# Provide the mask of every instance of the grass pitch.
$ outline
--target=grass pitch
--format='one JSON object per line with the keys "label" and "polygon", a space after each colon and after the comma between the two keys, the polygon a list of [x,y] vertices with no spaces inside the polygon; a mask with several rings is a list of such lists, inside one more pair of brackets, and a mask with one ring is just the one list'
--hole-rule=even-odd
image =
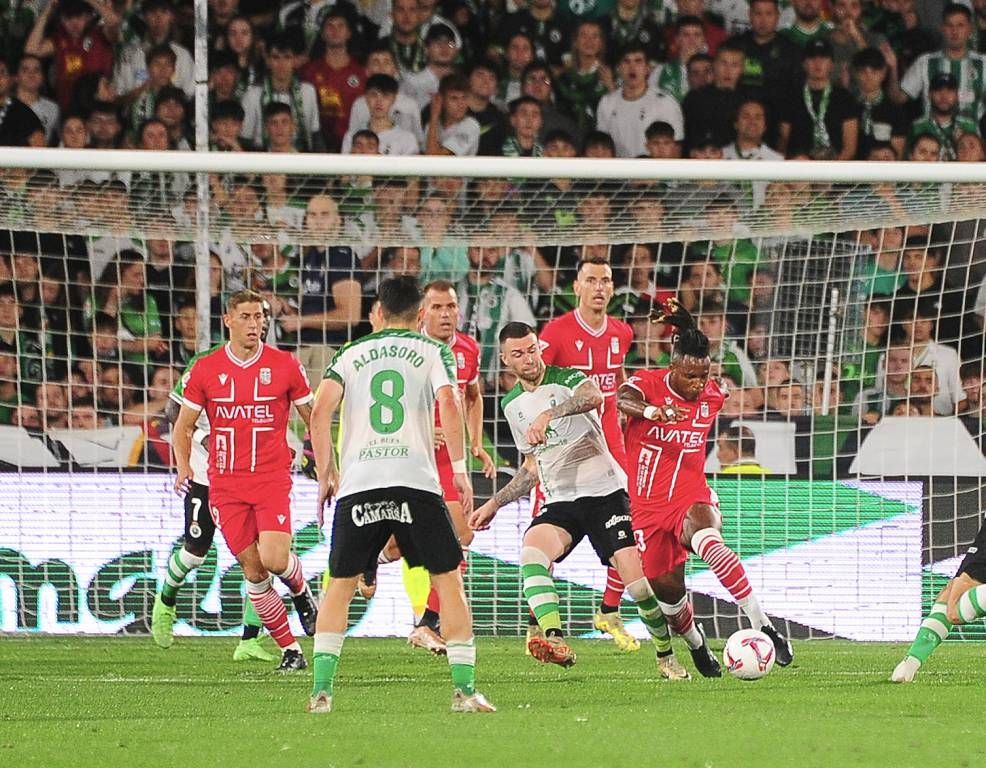
{"label": "grass pitch", "polygon": [[[796,665],[750,684],[728,678],[671,684],[658,679],[650,647],[626,656],[603,641],[574,641],[580,660],[571,671],[540,665],[522,654],[522,640],[479,640],[479,686],[500,709],[493,715],[454,715],[449,712],[450,686],[446,662],[393,640],[348,639],[343,653],[332,714],[316,717],[302,712],[310,690],[310,673],[276,676],[267,664],[231,662],[235,639],[178,639],[169,651],[161,651],[147,638],[31,638],[8,636],[0,639],[0,766],[129,766],[267,766],[336,768],[346,766],[549,766],[553,768],[647,766],[890,766],[973,765],[982,736],[979,704],[986,698],[986,649],[982,644],[946,645],[930,660],[914,685],[896,686],[886,681],[905,646],[823,641],[796,643]],[[684,663],[691,669],[687,652],[675,642]]]}

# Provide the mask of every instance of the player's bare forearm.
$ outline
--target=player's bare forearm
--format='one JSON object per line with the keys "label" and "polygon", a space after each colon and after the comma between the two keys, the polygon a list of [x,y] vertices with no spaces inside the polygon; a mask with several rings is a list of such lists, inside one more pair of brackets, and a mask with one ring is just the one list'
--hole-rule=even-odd
{"label": "player's bare forearm", "polygon": [[169,398],[165,407],[165,414],[168,421],[171,426],[174,427],[177,421],[181,406],[175,401]]}
{"label": "player's bare forearm", "polygon": [[604,398],[597,385],[591,379],[587,379],[574,391],[571,397],[561,402],[546,412],[552,420],[563,417],[585,413],[597,409],[602,405]]}
{"label": "player's bare forearm", "polygon": [[455,387],[445,386],[438,391],[437,396],[441,424],[444,432],[445,443],[449,453],[449,457],[452,462],[464,460],[466,455],[465,448],[465,439],[464,420],[460,400]]}
{"label": "player's bare forearm", "polygon": [[175,422],[172,437],[172,442],[177,464],[180,469],[189,467],[191,454],[192,440],[195,424],[198,417],[198,412],[192,408],[183,405],[180,409]]}
{"label": "player's bare forearm", "polygon": [[342,399],[343,387],[335,381],[327,378],[319,386],[309,416],[309,427],[318,476],[328,478],[335,473],[335,464],[331,433],[334,415]]}
{"label": "player's bare forearm", "polygon": [[493,499],[497,509],[530,493],[538,481],[538,474],[535,463],[532,470],[533,459],[527,457],[514,477],[504,486],[495,493]]}
{"label": "player's bare forearm", "polygon": [[617,404],[618,410],[629,417],[644,418],[644,410],[648,405],[642,393],[633,387],[624,384],[619,387],[617,394]]}
{"label": "player's bare forearm", "polygon": [[313,408],[311,403],[307,403],[303,405],[296,405],[296,409],[299,416],[302,420],[306,427],[310,429],[311,423],[311,419]]}
{"label": "player's bare forearm", "polygon": [[474,447],[483,445],[483,401],[478,382],[467,386],[464,394],[465,398],[466,422],[470,445]]}

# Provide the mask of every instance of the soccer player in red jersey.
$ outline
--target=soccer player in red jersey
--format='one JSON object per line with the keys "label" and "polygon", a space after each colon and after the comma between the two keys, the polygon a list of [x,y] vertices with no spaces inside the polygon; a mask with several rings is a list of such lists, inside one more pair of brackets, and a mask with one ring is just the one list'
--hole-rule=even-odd
{"label": "soccer player in red jersey", "polygon": [[[628,324],[607,315],[606,311],[614,292],[611,266],[604,258],[590,257],[580,261],[574,287],[578,303],[575,309],[549,322],[541,332],[542,356],[545,364],[581,370],[596,382],[604,397],[601,415],[602,426],[609,451],[621,466],[626,470],[626,454],[616,401],[617,388],[627,379],[623,365],[633,341],[633,330]],[[639,642],[626,631],[619,613],[619,608],[625,587],[616,569],[611,567],[607,571],[607,580],[601,606],[593,618],[594,628],[610,634],[620,649],[632,651],[639,649]]]}
{"label": "soccer player in red jersey", "polygon": [[292,403],[307,426],[310,421],[313,396],[303,367],[292,355],[264,344],[259,338],[263,322],[263,296],[246,289],[229,297],[223,320],[231,339],[225,346],[205,355],[185,374],[183,402],[172,437],[178,468],[175,490],[183,495],[192,477],[190,462],[192,436],[199,413],[205,409],[210,424],[209,449],[210,513],[243,571],[248,595],[256,612],[283,653],[279,671],[294,671],[308,667],[301,650],[290,629],[284,604],[273,588],[271,573],[277,575],[287,586],[306,634],[314,634],[316,607],[298,556],[291,551],[290,477],[291,453],[285,437]]}
{"label": "soccer player in red jersey", "polygon": [[671,628],[686,640],[699,673],[707,677],[721,676],[720,666],[708,647],[701,627],[696,625],[686,592],[684,572],[689,551],[705,561],[757,629],[768,635],[774,643],[778,665],[790,665],[794,654],[786,638],[775,629],[754,594],[739,557],[723,543],[717,495],[708,485],[704,473],[707,437],[728,394],[720,383],[710,379],[709,339],[697,329],[694,318],[675,300],[670,298],[658,320],[677,328],[670,368],[638,372],[619,388],[618,407],[628,418],[625,431],[629,465],[629,489],[633,529],[645,572]]}

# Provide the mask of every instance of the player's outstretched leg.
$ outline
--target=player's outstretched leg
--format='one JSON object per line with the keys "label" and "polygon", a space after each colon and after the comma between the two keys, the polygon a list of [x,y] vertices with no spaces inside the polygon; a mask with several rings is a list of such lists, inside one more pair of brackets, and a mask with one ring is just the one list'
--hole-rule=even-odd
{"label": "player's outstretched leg", "polygon": [[263,625],[250,600],[246,597],[243,608],[243,628],[241,638],[234,651],[233,661],[258,661],[271,662],[277,659],[261,645],[259,635]]}
{"label": "player's outstretched leg", "polygon": [[688,647],[697,671],[704,677],[721,677],[721,666],[709,647],[702,627],[695,622],[691,603],[684,591],[683,570],[682,566],[682,572],[680,592],[682,596],[674,602],[659,601],[659,605],[672,631],[683,639]]}
{"label": "player's outstretched leg", "polygon": [[164,583],[156,596],[152,614],[151,630],[154,641],[160,648],[169,648],[173,643],[173,628],[176,618],[176,603],[177,595],[188,574],[204,562],[204,556],[194,555],[183,546],[173,552],[169,560]]}
{"label": "player's outstretched leg", "polygon": [[524,595],[543,633],[543,636],[533,636],[528,641],[528,649],[531,655],[539,661],[557,664],[565,668],[573,666],[576,661],[576,655],[565,641],[561,628],[561,621],[558,595],[550,572],[551,558],[539,548],[526,545],[526,536],[521,552],[521,567]]}
{"label": "player's outstretched leg", "polygon": [[453,686],[452,711],[464,713],[481,712],[496,712],[495,708],[476,688],[475,674],[476,652],[471,616],[465,594],[460,571],[457,569],[443,573],[431,573],[431,582],[437,590],[441,607],[441,620],[446,632],[447,654]]}
{"label": "player's outstretched leg", "polygon": [[619,612],[620,605],[625,587],[624,581],[616,568],[610,567],[607,570],[606,585],[601,605],[594,615],[593,624],[598,631],[609,634],[619,649],[630,652],[639,650],[639,641],[627,632]]}
{"label": "player's outstretched leg", "polygon": [[685,531],[695,530],[687,540],[691,550],[705,562],[748,617],[754,627],[770,637],[775,647],[776,663],[781,666],[788,666],[793,661],[793,650],[789,642],[772,624],[754,594],[741,561],[734,551],[725,545],[718,527],[718,513],[707,505],[699,504],[692,507],[686,518]]}

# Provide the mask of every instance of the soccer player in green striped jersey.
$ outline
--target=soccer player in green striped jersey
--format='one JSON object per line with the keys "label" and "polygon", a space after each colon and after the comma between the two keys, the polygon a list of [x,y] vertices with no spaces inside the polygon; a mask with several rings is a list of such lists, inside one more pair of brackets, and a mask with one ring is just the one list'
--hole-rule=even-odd
{"label": "soccer player in green striped jersey", "polygon": [[938,595],[929,613],[924,619],[905,657],[895,668],[891,676],[891,682],[904,683],[913,682],[918,670],[947,637],[955,624],[967,622],[986,615],[986,558],[986,522],[985,520],[972,545],[958,568],[955,576]]}
{"label": "soccer player in green striped jersey", "polygon": [[643,573],[631,523],[626,473],[609,451],[598,412],[604,400],[598,385],[579,370],[545,365],[536,331],[524,323],[507,323],[499,334],[501,361],[519,380],[500,402],[518,449],[525,458],[515,477],[470,517],[470,525],[478,531],[488,528],[500,507],[527,495],[539,480],[545,497],[545,508],[533,521],[524,535],[520,557],[524,593],[544,635],[530,637],[528,652],[539,661],[571,667],[577,658],[563,636],[559,599],[550,571],[552,564],[561,561],[586,537],[603,564],[617,569],[654,644],[660,675],[671,680],[689,679],[689,675],[674,656],[668,626],[658,601]]}

